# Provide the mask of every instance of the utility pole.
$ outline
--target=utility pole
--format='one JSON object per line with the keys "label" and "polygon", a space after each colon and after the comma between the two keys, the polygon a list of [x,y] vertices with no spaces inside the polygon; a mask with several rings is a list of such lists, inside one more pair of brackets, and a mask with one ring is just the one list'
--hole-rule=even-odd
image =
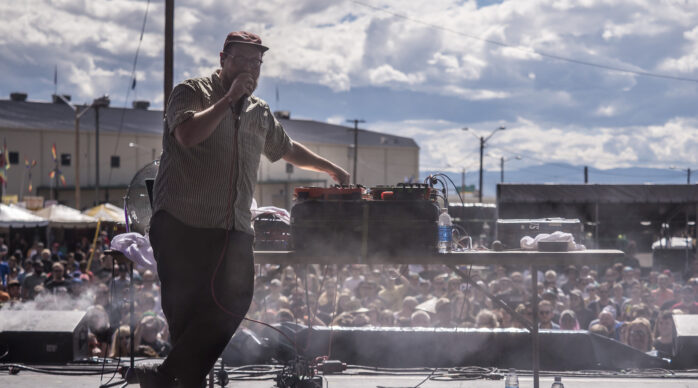
{"label": "utility pole", "polygon": [[347,119],[346,122],[354,122],[354,152],[353,165],[352,180],[354,185],[358,184],[357,183],[357,171],[358,149],[358,123],[365,123],[365,120],[361,119]]}
{"label": "utility pole", "polygon": [[165,27],[164,70],[164,101],[163,112],[167,111],[166,110],[170,94],[173,88],[173,46],[174,24],[174,0],[165,0]]}
{"label": "utility pole", "polygon": [[96,144],[95,151],[95,164],[96,168],[95,173],[95,200],[94,204],[97,205],[99,204],[99,188],[100,182],[99,184],[100,179],[99,174],[100,170],[99,155],[99,111],[99,107],[95,105],[95,140]]}
{"label": "utility pole", "polygon": [[501,174],[500,178],[500,182],[503,183],[504,181],[504,162],[507,160],[511,160],[512,158],[517,160],[521,160],[521,156],[516,155],[514,157],[506,159],[503,157],[500,158],[500,174]]}
{"label": "utility pole", "polygon": [[96,168],[95,181],[95,205],[98,205],[100,201],[99,189],[100,183],[100,174],[99,137],[99,123],[100,125],[99,112],[100,108],[107,108],[110,103],[109,97],[105,95],[94,100],[92,105],[95,110],[95,143],[96,141],[95,154],[96,158],[95,163]]}
{"label": "utility pole", "polygon": [[691,170],[689,167],[687,170],[687,184],[689,184],[690,186],[691,180]]}
{"label": "utility pole", "polygon": [[462,170],[461,179],[461,191],[464,192],[466,191],[465,180],[466,175],[466,171],[464,167]]}
{"label": "utility pole", "polygon": [[[480,159],[479,182],[479,188],[478,199],[480,203],[482,203],[483,193],[483,160],[485,143],[498,131],[507,129],[503,126],[500,126],[492,131],[487,137],[478,136],[472,132],[473,136],[478,137],[480,141]],[[470,128],[466,127],[461,129],[467,132]]]}
{"label": "utility pole", "polygon": [[81,210],[80,176],[80,149],[79,126],[81,117],[91,108],[94,106],[94,103],[86,107],[81,111],[62,95],[55,94],[74,111],[75,115],[74,121],[75,123],[75,208]]}
{"label": "utility pole", "polygon": [[480,156],[479,163],[480,161],[479,172],[479,185],[478,200],[481,204],[482,203],[483,193],[483,158],[485,141],[484,137],[480,137]]}
{"label": "utility pole", "polygon": [[588,166],[584,166],[584,183],[587,184],[588,182]]}

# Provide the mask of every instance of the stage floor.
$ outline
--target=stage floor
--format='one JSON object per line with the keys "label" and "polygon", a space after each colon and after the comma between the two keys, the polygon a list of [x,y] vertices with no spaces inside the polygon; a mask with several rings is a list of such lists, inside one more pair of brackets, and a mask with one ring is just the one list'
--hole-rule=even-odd
{"label": "stage floor", "polygon": [[[6,371],[0,374],[0,387],[17,388],[96,388],[100,386],[100,376],[57,376],[41,374],[22,370],[18,375],[8,375]],[[606,377],[588,378],[563,377],[563,382],[566,388],[584,387],[605,388],[616,388],[620,387],[635,388],[643,387],[652,388],[679,388],[698,387],[698,375],[694,375],[692,379],[683,378],[679,379],[655,378],[610,378]],[[335,375],[325,376],[330,388],[371,388],[379,386],[389,388],[406,388],[415,386],[425,378],[426,374],[422,376],[359,376]],[[430,380],[421,385],[420,388],[457,387],[471,388],[482,387],[500,388],[504,386],[504,380],[480,380],[443,382]],[[271,388],[275,386],[275,381],[231,381],[226,387],[265,388]],[[520,387],[533,387],[532,377],[522,376],[520,380]],[[540,387],[551,387],[554,377],[544,376],[540,380]],[[109,379],[110,374],[101,380],[103,384]],[[326,382],[322,388],[329,387]],[[138,387],[138,385],[129,385],[129,387]]]}

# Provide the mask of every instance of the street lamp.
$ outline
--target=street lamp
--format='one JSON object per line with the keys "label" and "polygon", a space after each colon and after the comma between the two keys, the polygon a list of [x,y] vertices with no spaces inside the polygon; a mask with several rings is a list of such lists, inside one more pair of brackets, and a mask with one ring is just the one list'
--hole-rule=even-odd
{"label": "street lamp", "polygon": [[100,184],[99,175],[100,171],[99,160],[99,126],[100,122],[99,117],[99,109],[109,107],[110,101],[108,95],[104,95],[100,97],[93,100],[92,106],[95,110],[95,144],[96,142],[95,153],[96,158],[95,163],[96,163],[95,186],[95,205],[99,205],[99,188]]}
{"label": "street lamp", "polygon": [[[483,159],[485,143],[498,131],[507,129],[503,126],[500,126],[492,131],[487,137],[478,136],[474,132],[468,132],[480,139],[480,159],[479,182],[479,192],[478,194],[479,202],[482,202],[483,190]],[[466,131],[473,130],[467,127],[462,128],[462,130]]]}
{"label": "street lamp", "polygon": [[[66,98],[62,95],[58,94],[59,98],[74,111],[75,115],[74,119],[75,125],[75,208],[81,209],[80,177],[80,149],[79,126],[81,117],[91,108],[96,107],[97,101],[106,97],[105,95],[99,99],[95,99],[91,105],[84,107],[81,111]],[[108,104],[108,96],[107,98],[107,106]]]}
{"label": "street lamp", "polygon": [[515,160],[520,160],[522,159],[520,155],[519,157],[518,155],[510,158],[508,158],[500,157],[500,183],[503,183],[504,181],[504,162],[507,161],[514,159]]}
{"label": "street lamp", "polygon": [[687,172],[687,184],[690,184],[691,178],[691,168],[684,169],[676,167],[677,166],[670,166],[670,169],[674,170],[678,170]]}

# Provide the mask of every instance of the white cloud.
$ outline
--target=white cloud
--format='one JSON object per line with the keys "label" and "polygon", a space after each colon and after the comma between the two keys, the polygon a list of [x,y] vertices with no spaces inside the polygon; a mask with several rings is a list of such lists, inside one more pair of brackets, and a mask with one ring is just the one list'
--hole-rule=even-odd
{"label": "white cloud", "polygon": [[[660,125],[582,128],[577,126],[548,126],[520,116],[515,122],[486,122],[473,124],[478,136],[489,134],[495,128],[503,124],[507,129],[494,135],[487,143],[487,152],[502,156],[521,155],[520,166],[537,165],[547,162],[569,163],[575,165],[585,164],[604,169],[623,167],[665,167],[675,164],[698,165],[698,156],[694,151],[698,145],[698,119],[682,117],[672,119]],[[421,148],[420,163],[423,170],[438,168],[451,171],[471,170],[479,165],[479,141],[463,129],[461,124],[439,120],[421,120],[417,121],[383,122],[372,124],[368,128],[397,135],[414,137]],[[485,169],[498,169],[498,158],[485,158]]]}
{"label": "white cloud", "polygon": [[[696,162],[688,146],[696,147],[695,84],[629,75],[543,57],[521,48],[612,66],[698,78],[698,9],[691,0],[651,0],[507,0],[480,9],[474,0],[383,0],[375,5],[419,21],[415,22],[353,3],[321,0],[274,0],[244,3],[210,0],[177,0],[175,16],[175,81],[212,72],[218,65],[218,53],[227,32],[243,28],[259,33],[271,49],[265,56],[262,76],[299,86],[297,103],[305,108],[304,116],[336,121],[359,114],[373,122],[400,123],[398,130],[419,140],[425,154],[423,164],[454,163],[473,139],[458,129],[466,124],[491,129],[502,122],[512,129],[493,138],[522,152],[556,160],[580,159],[594,165],[666,162],[673,158]],[[0,54],[1,94],[19,90],[29,91],[30,99],[48,100],[53,90],[53,66],[59,67],[59,90],[81,102],[109,92],[115,105],[122,106],[145,10],[144,0],[24,0],[0,2]],[[163,3],[152,1],[138,64],[138,96],[162,107]],[[330,88],[329,98],[376,91],[395,100],[374,104],[336,104],[330,108],[313,108],[315,89]],[[387,102],[396,107],[400,117],[384,117]],[[428,106],[423,112],[398,106]],[[483,40],[499,41],[511,47],[496,46]]]}
{"label": "white cloud", "polygon": [[615,115],[616,113],[616,107],[613,105],[602,105],[601,107],[600,105],[596,111],[596,115],[601,116],[610,117]]}

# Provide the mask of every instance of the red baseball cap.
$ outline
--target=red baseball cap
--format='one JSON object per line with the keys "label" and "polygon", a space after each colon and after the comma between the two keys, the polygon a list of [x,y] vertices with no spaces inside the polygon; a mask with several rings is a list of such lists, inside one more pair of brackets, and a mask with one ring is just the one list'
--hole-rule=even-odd
{"label": "red baseball cap", "polygon": [[262,45],[262,41],[260,37],[256,34],[244,31],[235,31],[229,33],[226,38],[223,49],[224,51],[234,44],[245,44],[255,46],[263,52],[267,51],[269,47]]}

